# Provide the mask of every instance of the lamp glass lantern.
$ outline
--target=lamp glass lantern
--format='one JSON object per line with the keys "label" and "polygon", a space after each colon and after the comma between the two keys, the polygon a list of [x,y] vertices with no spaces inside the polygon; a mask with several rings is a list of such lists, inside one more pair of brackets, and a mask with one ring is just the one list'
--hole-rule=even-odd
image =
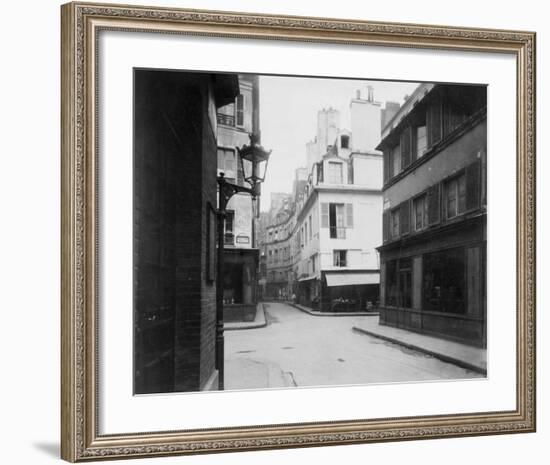
{"label": "lamp glass lantern", "polygon": [[268,162],[271,151],[266,151],[257,141],[256,137],[250,136],[251,141],[250,145],[245,145],[241,148],[237,149],[240,157],[244,180],[250,184],[254,191],[265,179]]}

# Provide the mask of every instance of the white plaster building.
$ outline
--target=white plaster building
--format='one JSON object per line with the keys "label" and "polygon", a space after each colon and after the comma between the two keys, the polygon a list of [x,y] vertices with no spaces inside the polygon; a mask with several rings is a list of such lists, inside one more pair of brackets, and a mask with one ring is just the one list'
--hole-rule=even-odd
{"label": "white plaster building", "polygon": [[[290,216],[283,222],[292,226],[286,230],[285,239],[290,243],[290,255],[285,263],[286,270],[291,269],[294,283],[285,282],[300,303],[325,311],[363,311],[378,301],[380,263],[376,248],[382,241],[382,208],[383,154],[375,149],[380,141],[381,117],[381,104],[374,100],[372,88],[367,88],[363,95],[359,92],[350,102],[351,130],[340,127],[340,114],[336,109],[330,108],[319,111],[317,119],[318,127],[315,139],[306,145],[308,182],[301,184],[301,191],[295,194]],[[279,283],[284,280],[282,275],[276,275]],[[270,266],[268,261],[268,284]]]}

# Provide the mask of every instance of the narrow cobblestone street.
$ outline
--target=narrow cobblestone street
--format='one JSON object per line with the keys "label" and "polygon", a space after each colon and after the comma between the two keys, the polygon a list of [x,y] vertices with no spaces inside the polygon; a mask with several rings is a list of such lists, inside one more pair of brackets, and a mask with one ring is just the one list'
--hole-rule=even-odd
{"label": "narrow cobblestone street", "polygon": [[356,384],[475,378],[481,375],[409,349],[352,331],[353,325],[359,325],[372,316],[342,317],[322,317],[309,315],[285,303],[269,303],[265,305],[267,326],[263,328],[225,332],[225,343],[226,389],[245,389]]}

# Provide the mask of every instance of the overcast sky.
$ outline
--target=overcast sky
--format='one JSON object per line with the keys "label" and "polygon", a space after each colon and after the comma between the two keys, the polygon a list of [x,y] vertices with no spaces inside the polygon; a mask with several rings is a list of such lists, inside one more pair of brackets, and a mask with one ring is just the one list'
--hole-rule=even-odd
{"label": "overcast sky", "polygon": [[405,95],[410,95],[419,84],[402,82],[290,77],[268,76],[260,76],[260,114],[261,142],[264,147],[272,150],[265,181],[262,187],[261,209],[265,211],[269,208],[271,192],[291,192],[295,168],[306,165],[306,143],[314,139],[316,132],[317,112],[323,108],[333,107],[340,111],[340,127],[350,129],[349,102],[355,97],[357,88],[363,91],[368,84],[374,87],[374,100],[382,102],[382,108],[387,100],[402,103]]}

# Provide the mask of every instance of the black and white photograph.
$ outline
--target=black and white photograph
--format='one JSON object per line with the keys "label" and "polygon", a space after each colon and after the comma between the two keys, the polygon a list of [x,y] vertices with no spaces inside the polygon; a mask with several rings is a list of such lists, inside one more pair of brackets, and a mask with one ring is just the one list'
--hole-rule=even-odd
{"label": "black and white photograph", "polygon": [[2,464],[52,465],[140,460],[139,465],[379,465],[544,464],[550,444],[550,342],[544,331],[550,324],[550,246],[550,183],[543,180],[550,170],[550,89],[550,38],[545,3],[527,0],[515,6],[476,1],[453,4],[432,0],[382,2],[283,0],[33,0],[3,3],[2,145],[2,347],[3,351]]}
{"label": "black and white photograph", "polygon": [[134,72],[133,183],[133,372],[134,394],[337,386],[485,378],[487,374],[486,259],[487,199],[487,86],[468,83],[417,82],[209,72],[135,68]]}

